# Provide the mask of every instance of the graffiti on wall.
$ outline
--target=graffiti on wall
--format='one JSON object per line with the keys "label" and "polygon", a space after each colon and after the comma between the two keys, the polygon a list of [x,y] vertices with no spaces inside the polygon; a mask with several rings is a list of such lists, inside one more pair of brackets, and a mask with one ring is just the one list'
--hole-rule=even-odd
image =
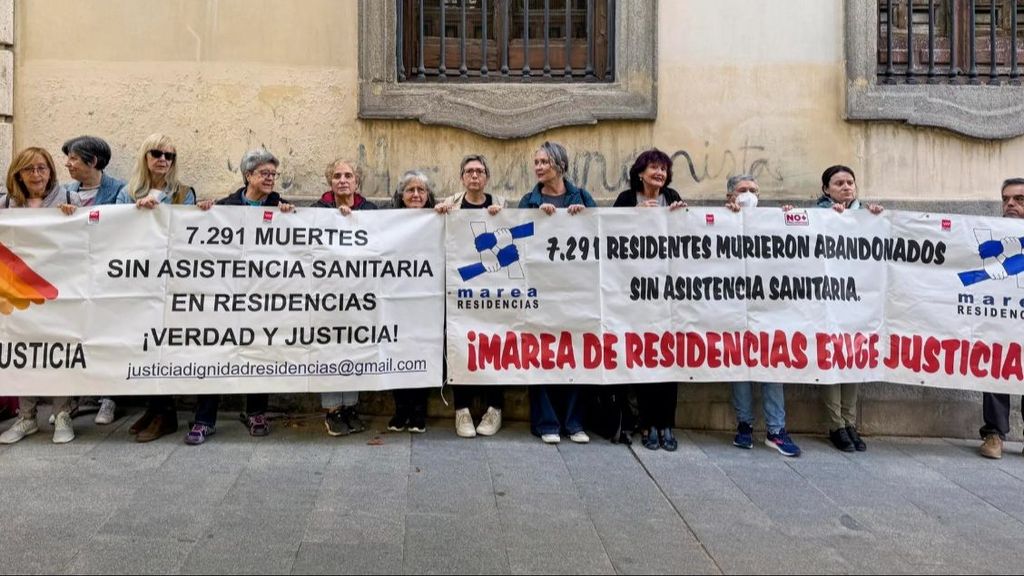
{"label": "graffiti on wall", "polygon": [[[720,182],[722,189],[728,176],[739,174],[751,174],[765,185],[784,183],[784,173],[771,157],[766,146],[748,141],[739,147],[717,150],[706,140],[701,149],[665,148],[673,161],[674,187],[681,188],[690,183]],[[406,158],[392,158],[387,138],[379,138],[370,145],[360,143],[352,160],[359,164],[363,172],[362,194],[371,197],[390,197],[405,170],[414,168],[423,171],[437,183],[440,195],[450,194],[460,188],[457,174],[458,158],[453,155],[451,165]],[[620,153],[598,150],[570,151],[569,179],[600,197],[612,196],[629,187],[629,170],[641,150],[632,150]],[[304,195],[318,194],[322,187],[322,159],[299,158],[292,147],[283,142],[273,149],[250,130],[247,149],[266,148],[272,150],[282,162],[282,178],[278,188],[283,192],[293,189]],[[511,198],[518,198],[536,184],[529,151],[518,150],[498,158],[488,154],[491,170],[490,189]],[[228,158],[227,170],[238,174],[238,160]]]}

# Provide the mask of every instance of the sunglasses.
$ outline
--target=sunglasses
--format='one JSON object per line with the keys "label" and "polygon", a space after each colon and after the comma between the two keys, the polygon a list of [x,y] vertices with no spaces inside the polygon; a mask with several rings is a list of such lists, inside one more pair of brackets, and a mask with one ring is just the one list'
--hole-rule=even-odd
{"label": "sunglasses", "polygon": [[167,152],[159,150],[149,150],[148,153],[153,160],[158,160],[162,158],[166,158],[169,162],[174,162],[176,158],[176,152]]}

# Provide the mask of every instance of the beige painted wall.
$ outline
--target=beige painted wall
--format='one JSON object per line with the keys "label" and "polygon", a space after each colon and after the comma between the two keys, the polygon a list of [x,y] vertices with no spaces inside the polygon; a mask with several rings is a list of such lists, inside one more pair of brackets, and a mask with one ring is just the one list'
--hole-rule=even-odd
{"label": "beige painted wall", "polygon": [[446,193],[454,190],[459,159],[467,152],[482,152],[492,159],[495,187],[516,199],[534,183],[527,163],[534,147],[546,137],[563,142],[575,156],[574,174],[596,195],[607,198],[625,186],[625,171],[637,151],[654,145],[677,155],[675,182],[686,198],[719,198],[726,175],[744,170],[758,171],[769,197],[807,199],[817,196],[819,174],[828,164],[847,163],[859,171],[863,197],[882,199],[994,200],[1003,177],[1023,174],[1024,137],[999,143],[972,140],[941,131],[890,124],[849,123],[843,120],[843,13],[841,0],[661,0],[659,35],[659,116],[656,122],[607,122],[596,126],[555,130],[538,137],[509,142],[486,139],[454,129],[422,126],[414,122],[357,120],[356,92],[358,56],[356,0],[15,0],[15,146],[42,145],[55,152],[67,137],[88,132],[107,138],[116,154],[109,172],[126,177],[140,142],[151,132],[162,131],[177,139],[184,175],[205,196],[221,196],[241,184],[236,163],[246,149],[263,144],[283,159],[286,194],[308,196],[324,190],[322,167],[338,155],[360,158],[367,170],[365,193],[385,196],[404,170],[416,167],[438,173]]}

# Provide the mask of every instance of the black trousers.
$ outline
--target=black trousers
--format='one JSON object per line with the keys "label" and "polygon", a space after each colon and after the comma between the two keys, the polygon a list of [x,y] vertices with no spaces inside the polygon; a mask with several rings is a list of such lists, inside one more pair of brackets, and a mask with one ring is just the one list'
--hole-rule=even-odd
{"label": "black trousers", "polygon": [[635,384],[634,389],[636,394],[639,413],[639,421],[641,429],[653,427],[661,429],[674,427],[677,401],[677,382],[665,382],[663,383],[655,383]]}
{"label": "black trousers", "polygon": [[503,410],[504,404],[504,386],[464,386],[453,386],[454,404],[456,410],[470,408],[473,402],[476,397],[482,397],[485,401],[488,407],[493,407],[499,410]]}
{"label": "black trousers", "polygon": [[[198,397],[195,420],[197,424],[201,424],[212,427],[216,425],[218,411],[220,399],[220,395],[202,395]],[[249,415],[257,415],[266,412],[269,402],[269,394],[248,394],[246,397],[246,413]]]}
{"label": "black trousers", "polygon": [[[1004,439],[1009,432],[1010,428],[1009,418],[1010,414],[1010,398],[1008,394],[983,393],[983,413],[984,425],[980,430],[980,435],[983,437],[993,434],[997,434]],[[1024,398],[1022,398],[1022,411],[1024,411]]]}
{"label": "black trousers", "polygon": [[397,389],[392,391],[395,404],[395,413],[408,416],[420,416],[425,417],[427,410],[427,404],[430,388],[416,388],[414,389]]}
{"label": "black trousers", "polygon": [[155,413],[168,412],[176,412],[176,407],[173,395],[158,395],[156,396],[149,396],[147,399],[147,410]]}

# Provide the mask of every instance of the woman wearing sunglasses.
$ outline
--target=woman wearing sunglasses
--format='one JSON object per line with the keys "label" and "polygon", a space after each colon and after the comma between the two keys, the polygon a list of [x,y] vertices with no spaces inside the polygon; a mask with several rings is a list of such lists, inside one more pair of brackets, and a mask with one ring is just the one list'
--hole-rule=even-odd
{"label": "woman wearing sunglasses", "polygon": [[[197,205],[197,195],[194,188],[178,182],[176,148],[170,138],[158,133],[150,136],[141,145],[133,173],[127,187],[138,208],[151,210],[162,204]],[[146,411],[129,429],[129,433],[135,436],[136,442],[149,442],[178,431],[177,412],[173,396],[167,395],[149,396]],[[207,210],[213,202],[204,200],[202,208]]]}

